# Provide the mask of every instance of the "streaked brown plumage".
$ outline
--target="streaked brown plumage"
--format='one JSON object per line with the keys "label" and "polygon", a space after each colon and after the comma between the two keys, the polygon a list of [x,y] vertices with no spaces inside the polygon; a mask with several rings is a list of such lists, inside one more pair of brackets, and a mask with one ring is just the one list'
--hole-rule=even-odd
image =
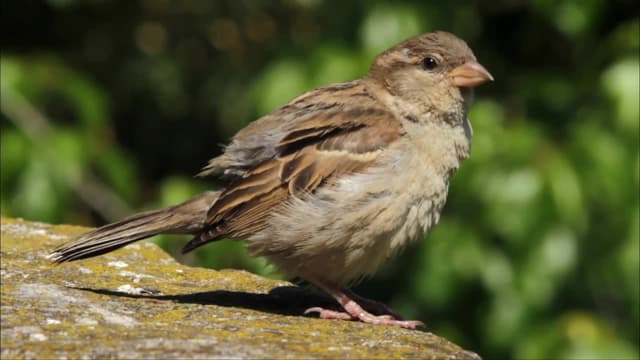
{"label": "streaked brown plumage", "polygon": [[99,255],[158,233],[189,233],[195,236],[183,249],[188,251],[209,242],[224,238],[245,239],[250,253],[266,257],[285,272],[303,277],[325,290],[341,304],[346,313],[316,308],[308,309],[324,318],[355,319],[371,323],[415,328],[420,322],[403,320],[388,308],[382,307],[383,315],[372,315],[359,305],[369,303],[340,287],[371,272],[411,242],[419,238],[437,222],[446,197],[450,177],[469,153],[471,130],[466,113],[472,99],[471,87],[493,80],[490,74],[479,64],[466,44],[450,33],[438,32],[414,37],[380,54],[364,79],[332,85],[308,92],[239,131],[221,156],[211,160],[201,174],[219,176],[229,182],[222,191],[206,193],[177,206],[137,215],[97,229],[54,251],[50,257],[57,263]]}

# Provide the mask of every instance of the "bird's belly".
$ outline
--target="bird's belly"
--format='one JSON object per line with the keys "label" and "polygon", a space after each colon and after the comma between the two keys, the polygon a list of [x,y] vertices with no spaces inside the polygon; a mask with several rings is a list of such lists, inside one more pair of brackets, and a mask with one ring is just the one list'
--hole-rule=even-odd
{"label": "bird's belly", "polygon": [[389,181],[388,169],[381,169],[380,173],[370,173],[353,176],[306,199],[294,200],[272,217],[268,228],[248,240],[248,246],[251,253],[264,256],[287,273],[309,278],[320,278],[342,284],[347,283],[371,273],[413,241],[417,240],[437,222],[446,198],[447,186],[446,181],[426,171],[406,178]]}
{"label": "bird's belly", "polygon": [[410,244],[420,239],[438,222],[441,210],[444,204],[444,199],[436,198],[432,196],[423,196],[410,201],[394,199],[390,199],[388,208],[381,212],[378,218],[367,225],[367,229],[352,236],[347,243],[347,247],[351,250],[345,252],[346,256],[344,262],[350,270],[342,276],[342,282],[368,275],[380,267],[388,260],[398,254]]}

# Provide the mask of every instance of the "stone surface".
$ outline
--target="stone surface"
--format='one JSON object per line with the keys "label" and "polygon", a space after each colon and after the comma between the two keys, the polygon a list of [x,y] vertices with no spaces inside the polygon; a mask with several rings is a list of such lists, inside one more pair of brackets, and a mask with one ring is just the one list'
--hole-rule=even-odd
{"label": "stone surface", "polygon": [[270,280],[242,271],[231,270],[219,271],[182,266],[152,243],[141,242],[104,256],[56,266],[51,264],[45,257],[52,248],[88,229],[74,226],[58,226],[3,218],[1,225],[1,339],[1,355],[3,359],[24,358],[252,358],[342,358],[365,359],[383,358],[460,359],[480,359],[477,355],[431,333],[338,320],[325,320],[302,316],[304,308],[315,305],[334,306],[330,299],[312,290],[298,287],[287,282]]}

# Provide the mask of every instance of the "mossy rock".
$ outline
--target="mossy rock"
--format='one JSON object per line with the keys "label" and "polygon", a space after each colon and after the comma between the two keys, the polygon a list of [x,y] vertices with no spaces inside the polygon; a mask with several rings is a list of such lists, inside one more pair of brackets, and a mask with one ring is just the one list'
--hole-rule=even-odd
{"label": "mossy rock", "polygon": [[100,257],[56,266],[51,264],[45,257],[53,247],[88,229],[64,225],[57,226],[14,219],[3,218],[1,224],[1,316],[1,354],[3,359],[24,358],[318,358],[390,359],[409,358],[434,359],[480,359],[477,355],[431,333],[385,326],[374,326],[357,322],[318,319],[302,315],[305,308],[316,305],[335,306],[331,300],[319,293],[282,281],[269,280],[244,271],[232,270],[217,271],[180,265],[153,243],[141,242]]}

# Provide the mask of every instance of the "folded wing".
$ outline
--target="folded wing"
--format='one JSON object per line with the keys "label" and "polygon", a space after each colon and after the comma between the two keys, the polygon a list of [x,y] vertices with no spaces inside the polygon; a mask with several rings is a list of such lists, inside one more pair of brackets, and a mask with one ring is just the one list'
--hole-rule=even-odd
{"label": "folded wing", "polygon": [[258,159],[256,164],[239,175],[223,192],[209,211],[206,229],[186,245],[183,251],[189,251],[208,242],[222,238],[232,238],[243,239],[265,228],[268,224],[267,220],[272,210],[293,197],[302,197],[324,186],[330,186],[340,177],[364,171],[373,164],[386,148],[404,134],[401,124],[393,115],[377,103],[367,101],[350,105],[322,106],[306,97],[307,108],[315,108],[313,115],[290,125],[273,147],[274,156],[266,159]]}

